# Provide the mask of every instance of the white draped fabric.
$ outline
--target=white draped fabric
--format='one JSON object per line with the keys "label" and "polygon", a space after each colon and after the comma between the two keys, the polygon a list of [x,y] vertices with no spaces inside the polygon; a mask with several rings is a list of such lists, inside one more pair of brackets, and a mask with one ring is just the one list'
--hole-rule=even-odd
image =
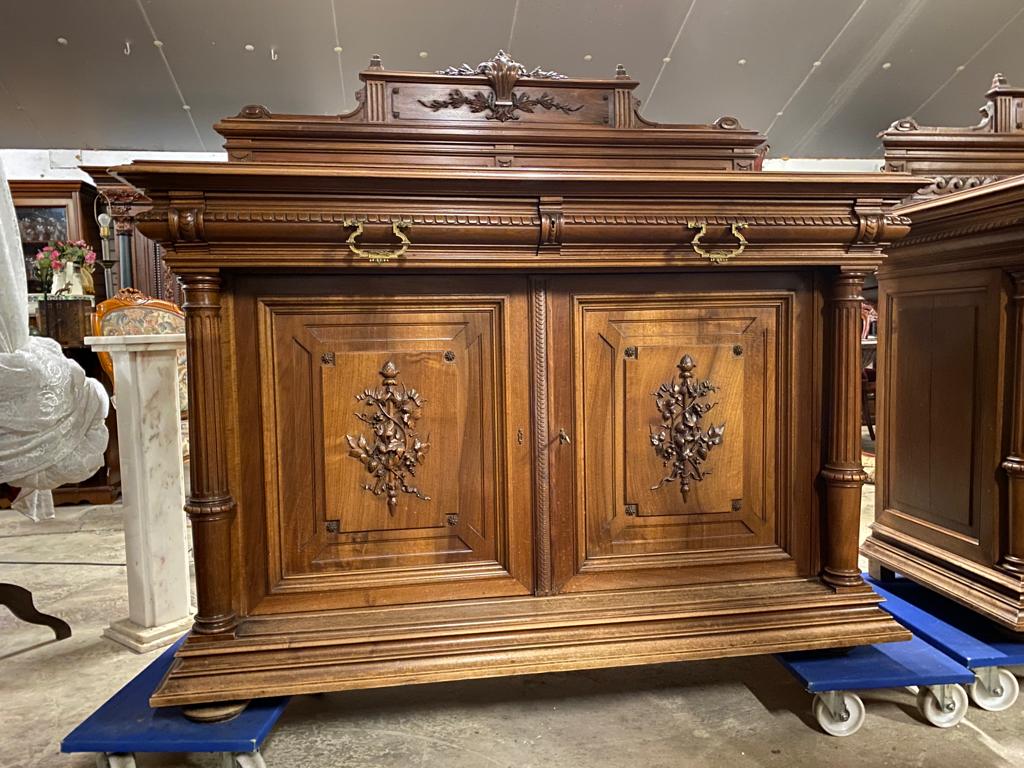
{"label": "white draped fabric", "polygon": [[13,506],[35,520],[54,516],[51,489],[67,483],[82,481],[93,474],[102,466],[109,433],[104,423],[109,404],[107,393],[98,381],[86,377],[81,367],[63,355],[60,345],[52,339],[28,335],[27,286],[20,235],[6,174],[0,162],[0,481],[22,489]]}

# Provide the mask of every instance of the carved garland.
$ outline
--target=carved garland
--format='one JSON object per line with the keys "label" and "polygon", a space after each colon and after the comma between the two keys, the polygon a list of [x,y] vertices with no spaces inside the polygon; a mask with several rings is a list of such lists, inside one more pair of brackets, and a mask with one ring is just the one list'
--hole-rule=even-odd
{"label": "carved garland", "polygon": [[422,494],[410,483],[429,448],[429,441],[421,442],[415,428],[424,401],[416,389],[399,388],[397,380],[398,370],[393,362],[387,361],[381,370],[382,386],[366,390],[355,399],[365,405],[368,413],[355,413],[356,418],[371,426],[372,436],[369,440],[361,434],[357,437],[345,435],[350,449],[349,455],[361,462],[372,479],[362,487],[376,496],[386,495],[389,513],[394,514],[397,507],[399,490],[425,501],[431,498]]}
{"label": "carved garland", "polygon": [[494,92],[486,94],[478,91],[468,96],[459,89],[452,89],[444,100],[417,101],[423,106],[436,112],[442,109],[457,109],[466,105],[472,113],[488,112],[486,119],[502,122],[519,119],[516,110],[533,114],[537,106],[546,110],[557,110],[567,115],[582,109],[583,105],[569,105],[556,101],[552,96],[545,92],[538,96],[534,96],[526,92],[512,92],[507,102],[499,101]]}
{"label": "carved garland", "polygon": [[661,428],[651,427],[650,439],[656,454],[670,472],[650,490],[658,490],[665,484],[678,481],[684,501],[688,499],[691,481],[701,482],[711,471],[704,468],[704,463],[713,447],[722,443],[725,424],[709,426],[706,431],[702,430],[702,419],[716,404],[705,402],[708,394],[717,389],[709,380],[695,382],[693,371],[696,364],[689,354],[683,356],[677,367],[680,372],[680,381],[662,384],[653,395],[662,418]]}

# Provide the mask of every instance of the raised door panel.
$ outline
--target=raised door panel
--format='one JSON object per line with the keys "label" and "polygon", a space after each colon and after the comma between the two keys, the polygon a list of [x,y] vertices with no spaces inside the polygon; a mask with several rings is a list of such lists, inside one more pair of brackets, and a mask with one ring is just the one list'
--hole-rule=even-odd
{"label": "raised door panel", "polygon": [[992,437],[1000,420],[998,390],[998,346],[1002,294],[999,273],[994,270],[885,281],[881,298],[888,343],[884,364],[882,433],[884,446],[880,522],[930,544],[982,562],[992,562],[995,555],[995,534],[998,491],[998,458]]}
{"label": "raised door panel", "polygon": [[[261,297],[263,345],[271,364],[261,367],[264,409],[269,414],[264,464],[269,498],[270,580],[274,593],[328,593],[331,604],[413,602],[528,592],[532,584],[532,519],[528,444],[518,436],[530,426],[527,372],[519,363],[527,353],[525,282],[500,279],[486,296],[468,292],[480,282],[448,280],[445,295],[403,292],[403,280],[376,284],[394,292],[375,296],[341,290],[331,295]],[[440,286],[423,278],[417,290]]]}
{"label": "raised door panel", "polygon": [[[561,587],[570,590],[613,587],[627,581],[654,584],[672,584],[792,575],[806,568],[810,547],[806,527],[793,542],[794,505],[805,518],[810,512],[810,495],[794,500],[794,472],[805,472],[813,437],[806,429],[811,399],[806,374],[795,369],[794,353],[801,340],[811,350],[810,323],[798,322],[796,315],[806,309],[811,293],[803,279],[774,275],[760,286],[749,278],[684,277],[592,279],[583,284],[555,284],[556,329],[573,329],[565,351],[575,393],[570,409],[554,408],[573,425],[569,442],[555,448],[560,477],[572,481],[572,540],[561,537]],[[802,450],[800,469],[793,451]],[[559,501],[567,502],[563,484]]]}

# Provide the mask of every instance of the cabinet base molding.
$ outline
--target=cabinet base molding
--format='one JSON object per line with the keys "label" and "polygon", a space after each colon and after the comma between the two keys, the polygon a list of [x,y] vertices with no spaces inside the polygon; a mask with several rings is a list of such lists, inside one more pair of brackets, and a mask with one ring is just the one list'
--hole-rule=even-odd
{"label": "cabinet base molding", "polygon": [[872,534],[862,543],[861,554],[869,560],[927,587],[1014,631],[1024,632],[1024,577],[961,557],[947,550],[932,546],[895,529],[876,522],[872,527]]}
{"label": "cabinet base molding", "polygon": [[151,698],[152,706],[190,705],[256,696],[289,695],[423,683],[772,653],[798,649],[834,648],[910,639],[910,634],[878,606],[880,600],[869,587],[837,592],[814,580],[789,581],[492,600],[462,601],[426,606],[401,606],[288,617],[250,617],[240,624],[233,637],[191,636],[179,651],[169,673]]}

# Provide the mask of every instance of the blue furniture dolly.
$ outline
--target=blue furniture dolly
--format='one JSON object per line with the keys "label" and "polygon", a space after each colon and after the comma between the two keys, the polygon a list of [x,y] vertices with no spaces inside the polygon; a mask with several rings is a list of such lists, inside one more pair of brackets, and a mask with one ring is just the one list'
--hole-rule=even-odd
{"label": "blue furniture dolly", "polygon": [[905,578],[876,579],[868,576],[867,581],[887,601],[881,605],[917,636],[924,640],[956,662],[971,670],[974,678],[967,687],[972,700],[977,706],[990,711],[1001,711],[1011,706],[1019,696],[1019,684],[1014,674],[1005,667],[1024,664],[1024,635],[1012,632],[952,601]]}
{"label": "blue furniture dolly", "polygon": [[77,727],[61,742],[62,753],[97,752],[99,768],[135,768],[135,752],[206,752],[222,754],[225,768],[266,768],[259,750],[264,740],[285,709],[290,697],[282,697],[254,700],[233,720],[210,723],[199,723],[188,720],[177,707],[154,709],[149,706],[148,699],[170,665],[175,651],[183,640],[179,640]]}
{"label": "blue furniture dolly", "polygon": [[919,688],[917,703],[924,717],[932,724],[944,728],[954,726],[962,720],[968,709],[968,695],[961,685],[969,683],[975,678],[969,670],[916,636],[910,641],[857,647],[846,651],[811,651],[780,654],[776,657],[804,686],[807,691],[814,694],[813,713],[822,729],[832,736],[849,736],[858,731],[864,723],[865,707],[860,697],[852,691],[915,686]]}

